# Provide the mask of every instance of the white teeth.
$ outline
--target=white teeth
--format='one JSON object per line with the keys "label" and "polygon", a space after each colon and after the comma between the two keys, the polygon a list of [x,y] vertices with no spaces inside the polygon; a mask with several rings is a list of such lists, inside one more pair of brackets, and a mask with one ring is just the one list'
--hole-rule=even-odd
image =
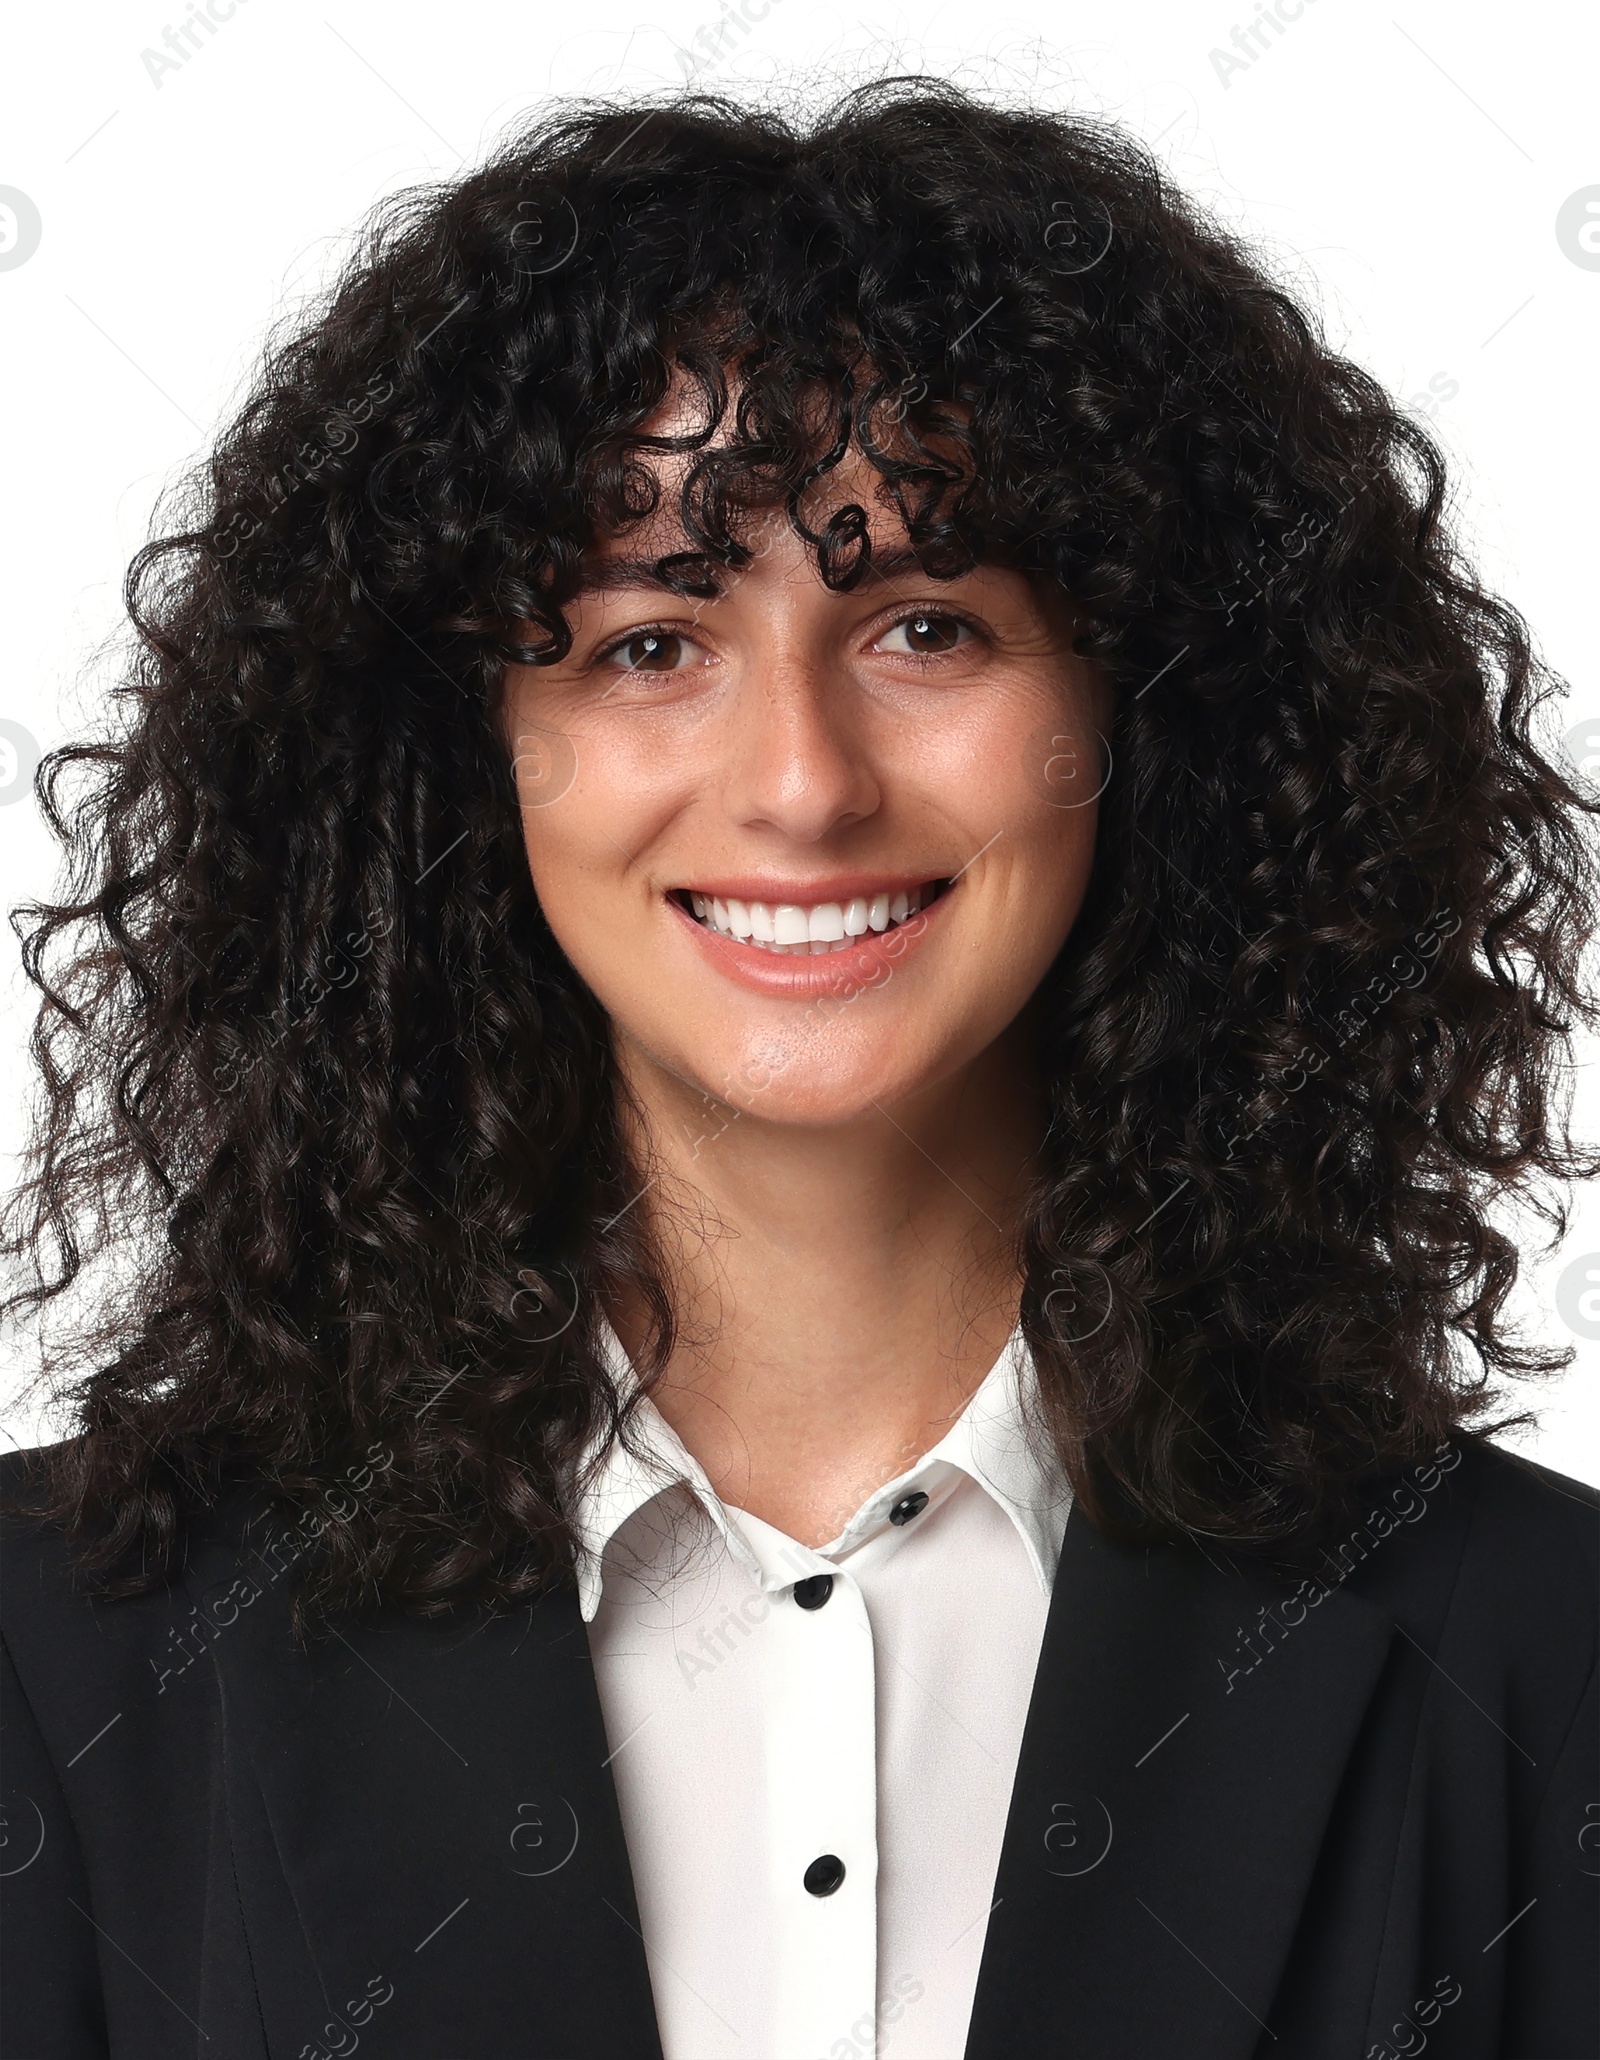
{"label": "white teeth", "polygon": [[888,894],[813,905],[745,903],[734,897],[707,896],[691,889],[686,896],[697,918],[717,932],[786,955],[818,955],[849,948],[867,933],[881,933],[917,912],[931,896],[920,887]]}

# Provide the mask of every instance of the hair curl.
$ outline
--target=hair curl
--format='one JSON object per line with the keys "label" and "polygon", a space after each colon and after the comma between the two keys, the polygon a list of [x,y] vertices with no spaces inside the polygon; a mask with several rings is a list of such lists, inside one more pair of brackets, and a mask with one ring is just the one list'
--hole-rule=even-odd
{"label": "hair curl", "polygon": [[[1479,586],[1450,543],[1437,445],[1122,134],[1070,115],[994,109],[933,80],[859,90],[808,124],[700,94],[537,119],[469,177],[384,203],[327,302],[282,343],[126,587],[136,640],[119,735],[51,754],[38,791],[72,864],[62,900],[21,912],[46,1103],[9,1243],[37,1269],[11,1308],[43,1306],[102,1258],[130,1276],[67,1356],[75,1433],[41,1457],[47,1513],[71,1526],[83,1571],[108,1595],[147,1589],[172,1567],[186,1516],[241,1474],[323,1518],[298,1607],[516,1605],[564,1576],[572,1552],[560,1485],[595,1433],[626,1421],[597,1354],[595,1310],[619,1280],[643,1285],[663,1361],[673,1314],[629,1193],[606,1020],[559,952],[533,894],[495,709],[506,662],[563,652],[579,554],[656,504],[643,453],[684,450],[682,580],[743,562],[742,511],[783,503],[833,587],[859,579],[868,545],[859,507],[808,529],[800,496],[855,445],[934,578],[994,558],[1063,589],[1118,697],[1093,883],[1037,1010],[1053,1118],[1021,1242],[1024,1324],[1079,1499],[1116,1536],[1194,1536],[1283,1558],[1350,1518],[1374,1477],[1482,1419],[1495,1378],[1567,1364],[1508,1335],[1516,1249],[1489,1214],[1498,1196],[1591,1171],[1556,1110],[1564,1038],[1597,1011],[1580,975],[1596,870],[1582,813],[1599,809],[1535,745],[1531,720],[1550,686],[1517,612]],[[678,371],[704,399],[704,424],[674,440],[639,433]],[[332,1517],[330,1487],[375,1450],[385,1465]]]}

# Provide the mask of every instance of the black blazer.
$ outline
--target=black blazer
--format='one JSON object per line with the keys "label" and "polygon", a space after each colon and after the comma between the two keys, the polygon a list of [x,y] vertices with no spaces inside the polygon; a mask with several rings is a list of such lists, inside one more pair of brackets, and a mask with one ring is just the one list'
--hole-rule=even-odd
{"label": "black blazer", "polygon": [[[1007,1828],[968,2044],[967,2060],[1322,2060],[1429,2052],[1443,2060],[1593,2060],[1600,2051],[1596,1911],[1600,1850],[1600,1726],[1596,1709],[1597,1493],[1471,1440],[1380,1496],[1323,1581],[1287,1584],[1180,1547],[1115,1548],[1075,1508],[1068,1523]],[[9,1521],[4,1540],[5,2060],[300,2060],[363,2049],[375,2060],[660,2060],[649,1979],[584,1627],[570,1586],[509,1619],[470,1612],[443,1626],[385,1613],[300,1656],[282,1609],[292,1551],[257,1491],[237,1491],[195,1529],[182,1582],[152,1597],[94,1604],[72,1593],[58,1537]]]}

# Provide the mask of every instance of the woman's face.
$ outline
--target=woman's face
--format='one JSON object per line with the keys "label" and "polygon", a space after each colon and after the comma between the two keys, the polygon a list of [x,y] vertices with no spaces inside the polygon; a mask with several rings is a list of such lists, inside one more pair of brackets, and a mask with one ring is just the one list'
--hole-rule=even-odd
{"label": "woman's face", "polygon": [[908,556],[899,521],[874,506],[875,474],[858,459],[837,469],[810,521],[853,498],[872,513],[874,576],[852,593],[832,593],[781,513],[749,535],[756,556],[710,600],[685,598],[651,582],[648,563],[683,546],[671,477],[652,521],[595,552],[590,585],[568,612],[575,642],[562,663],[510,670],[502,719],[516,769],[531,879],[556,940],[611,1017],[625,1069],[647,1063],[744,1113],[787,1124],[836,1125],[957,1076],[991,1047],[1027,1002],[1069,932],[1089,876],[1109,717],[1100,674],[1070,651],[1071,615],[1016,573],[986,565],[955,581],[929,580]]}

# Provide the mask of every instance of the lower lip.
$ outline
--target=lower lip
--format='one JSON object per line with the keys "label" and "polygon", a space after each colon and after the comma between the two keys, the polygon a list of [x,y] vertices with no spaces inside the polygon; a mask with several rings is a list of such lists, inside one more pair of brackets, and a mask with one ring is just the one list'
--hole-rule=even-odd
{"label": "lower lip", "polygon": [[880,986],[918,951],[937,924],[954,890],[949,888],[904,922],[884,932],[867,934],[846,949],[813,955],[775,953],[713,931],[670,898],[667,904],[689,930],[716,970],[756,992],[786,1000],[833,996]]}

